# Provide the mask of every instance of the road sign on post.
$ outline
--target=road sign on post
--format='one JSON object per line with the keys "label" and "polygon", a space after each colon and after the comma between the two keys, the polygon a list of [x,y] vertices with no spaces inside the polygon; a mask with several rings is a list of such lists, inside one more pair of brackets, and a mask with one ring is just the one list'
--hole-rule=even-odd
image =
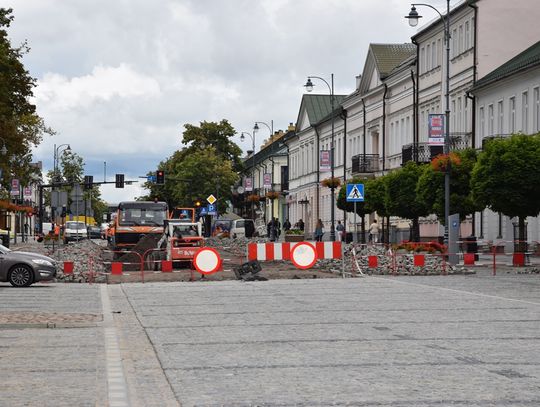
{"label": "road sign on post", "polygon": [[208,205],[207,206],[207,213],[208,215],[217,216],[217,209],[215,205],[210,204]]}
{"label": "road sign on post", "polygon": [[357,242],[358,231],[357,230],[357,218],[356,220],[357,212],[357,207],[356,209],[357,202],[364,202],[364,184],[346,184],[346,202],[354,202],[354,223],[355,233],[353,241]]}
{"label": "road sign on post", "polygon": [[217,201],[215,200],[217,200],[213,194],[210,194],[206,199],[209,204],[212,205]]}

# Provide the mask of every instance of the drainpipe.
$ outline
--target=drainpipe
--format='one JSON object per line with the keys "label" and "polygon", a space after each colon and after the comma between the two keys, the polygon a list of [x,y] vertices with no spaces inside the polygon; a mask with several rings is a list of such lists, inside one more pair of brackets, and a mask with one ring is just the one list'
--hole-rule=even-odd
{"label": "drainpipe", "polygon": [[[361,100],[362,104],[363,120],[363,162],[365,168],[366,162],[366,109],[365,100],[363,97]],[[366,243],[365,240],[365,226],[366,228],[365,220],[365,216],[361,216],[361,243]]]}
{"label": "drainpipe", "polygon": [[[476,82],[477,78],[478,53],[477,51],[478,47],[477,28],[477,22],[478,8],[474,3],[469,2],[468,6],[474,9],[474,13],[473,22],[474,26],[472,30],[473,34],[473,87]],[[474,97],[470,97],[468,91],[466,96],[472,99],[472,148],[475,149],[476,147],[476,129],[475,125],[476,113],[476,100]]]}
{"label": "drainpipe", "polygon": [[[346,162],[347,154],[347,109],[342,109],[340,116],[343,121],[344,125],[343,134],[343,181],[346,185],[347,177],[346,171],[347,169],[347,160]],[[347,212],[345,208],[343,211],[343,225],[346,225],[347,219]]]}
{"label": "drainpipe", "polygon": [[386,97],[388,89],[386,82],[384,85],[384,92],[382,102],[383,102],[382,111],[382,142],[383,164],[383,169],[382,167],[383,172],[385,171],[386,157]]}
{"label": "drainpipe", "polygon": [[320,135],[318,130],[316,126],[314,128],[316,135],[316,150],[317,154],[316,159],[316,170],[317,174],[316,187],[316,217],[315,221],[317,222],[320,217],[319,213],[320,197]]}
{"label": "drainpipe", "polygon": [[415,77],[414,70],[411,69],[411,78],[413,85],[413,115],[412,119],[413,129],[413,161],[418,165],[418,157],[417,134],[417,129],[416,122],[415,118],[417,117],[416,112],[418,107],[417,105],[416,82]]}

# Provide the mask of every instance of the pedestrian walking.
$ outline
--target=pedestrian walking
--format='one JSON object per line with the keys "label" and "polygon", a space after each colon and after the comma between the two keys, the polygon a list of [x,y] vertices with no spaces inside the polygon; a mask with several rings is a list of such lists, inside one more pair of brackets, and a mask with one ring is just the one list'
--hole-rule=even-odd
{"label": "pedestrian walking", "polygon": [[297,225],[299,230],[304,231],[304,223],[302,219],[298,219],[300,220],[297,223]]}
{"label": "pedestrian walking", "polygon": [[369,241],[373,243],[378,243],[379,230],[379,226],[376,219],[372,222],[372,223],[369,228]]}
{"label": "pedestrian walking", "polygon": [[283,228],[285,232],[286,232],[291,229],[291,224],[289,220],[290,219],[286,219],[283,225]]}
{"label": "pedestrian walking", "polygon": [[345,229],[343,224],[338,220],[336,227],[337,235],[337,241],[342,241],[344,237],[343,235]]}
{"label": "pedestrian walking", "polygon": [[321,219],[318,219],[315,230],[315,237],[316,241],[322,241],[322,240],[324,233],[324,228]]}

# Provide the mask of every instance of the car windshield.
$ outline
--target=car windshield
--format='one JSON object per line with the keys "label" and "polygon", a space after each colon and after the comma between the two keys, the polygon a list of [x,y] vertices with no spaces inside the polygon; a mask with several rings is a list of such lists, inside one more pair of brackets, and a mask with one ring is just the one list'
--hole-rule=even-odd
{"label": "car windshield", "polygon": [[163,226],[164,222],[166,218],[166,209],[152,209],[130,208],[124,208],[120,214],[119,225],[126,226],[144,226],[149,225],[154,226]]}
{"label": "car windshield", "polygon": [[84,223],[80,222],[67,222],[65,227],[66,229],[70,229],[81,230],[86,229],[86,225]]}

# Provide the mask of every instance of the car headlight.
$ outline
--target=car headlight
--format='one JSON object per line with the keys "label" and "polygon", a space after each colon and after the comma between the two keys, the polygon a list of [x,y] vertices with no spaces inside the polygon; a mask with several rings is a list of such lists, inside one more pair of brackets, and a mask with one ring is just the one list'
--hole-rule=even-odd
{"label": "car headlight", "polygon": [[50,261],[43,259],[32,259],[32,263],[33,262],[40,265],[47,266],[54,266]]}

